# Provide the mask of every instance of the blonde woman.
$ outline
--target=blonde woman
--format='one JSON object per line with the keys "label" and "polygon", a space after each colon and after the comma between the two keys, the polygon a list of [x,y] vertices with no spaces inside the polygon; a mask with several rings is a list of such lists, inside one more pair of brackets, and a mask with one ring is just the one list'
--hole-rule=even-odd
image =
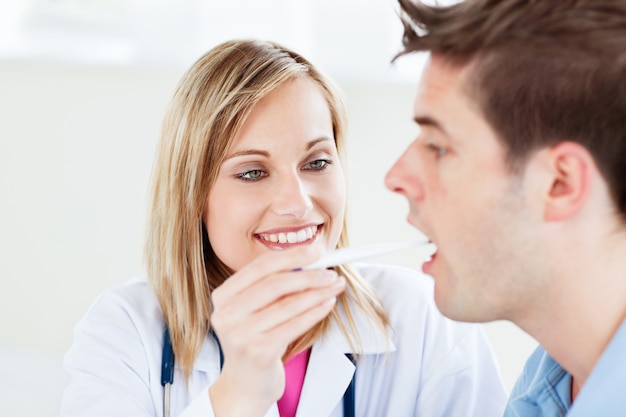
{"label": "blonde woman", "polygon": [[77,326],[73,345],[66,357],[66,366],[73,379],[63,398],[63,416],[296,416],[402,416],[500,416],[506,399],[490,348],[478,326],[453,322],[440,315],[432,302],[432,282],[417,272],[387,266],[345,265],[326,270],[297,270],[319,258],[320,252],[348,245],[345,223],[346,193],[344,167],[346,132],[344,105],[334,85],[299,54],[274,43],[246,40],[223,42],[197,61],[180,81],[164,120],[153,176],[152,199],[146,248],[147,276],[103,293]]}

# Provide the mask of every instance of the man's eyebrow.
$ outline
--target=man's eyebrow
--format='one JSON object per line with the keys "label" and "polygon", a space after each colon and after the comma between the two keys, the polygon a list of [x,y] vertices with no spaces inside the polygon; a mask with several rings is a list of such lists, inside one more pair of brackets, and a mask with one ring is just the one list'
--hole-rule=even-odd
{"label": "man's eyebrow", "polygon": [[440,122],[433,118],[429,116],[415,116],[413,120],[421,127],[430,127],[438,130],[443,133],[446,137],[451,138],[447,131],[443,127]]}

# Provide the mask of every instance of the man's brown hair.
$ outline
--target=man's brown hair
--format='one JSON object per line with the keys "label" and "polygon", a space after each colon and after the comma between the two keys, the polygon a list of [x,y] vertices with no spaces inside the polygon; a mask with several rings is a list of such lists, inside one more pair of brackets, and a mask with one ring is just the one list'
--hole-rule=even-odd
{"label": "man's brown hair", "polygon": [[404,28],[403,50],[398,56],[411,52],[428,51],[455,66],[472,65],[467,85],[468,93],[478,104],[484,115],[507,149],[511,169],[520,169],[531,151],[566,141],[579,143],[588,149],[606,180],[622,217],[626,219],[626,0],[470,0],[449,6],[430,6],[405,0],[399,0]]}

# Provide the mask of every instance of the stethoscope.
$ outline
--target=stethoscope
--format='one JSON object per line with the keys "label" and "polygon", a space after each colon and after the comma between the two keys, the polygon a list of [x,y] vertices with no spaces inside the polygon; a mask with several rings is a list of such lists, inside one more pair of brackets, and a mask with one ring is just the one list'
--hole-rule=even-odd
{"label": "stethoscope", "polygon": [[[162,365],[161,384],[164,388],[163,409],[163,417],[170,417],[170,400],[171,394],[170,390],[174,379],[174,368],[175,358],[168,329],[166,328],[164,335],[163,351],[162,356]],[[343,417],[355,417],[355,381],[356,369],[352,379],[343,396]],[[220,359],[220,370],[222,369],[224,360],[223,352],[217,335],[211,330],[210,332],[218,347]],[[356,367],[355,361],[352,355],[348,353],[346,355]]]}

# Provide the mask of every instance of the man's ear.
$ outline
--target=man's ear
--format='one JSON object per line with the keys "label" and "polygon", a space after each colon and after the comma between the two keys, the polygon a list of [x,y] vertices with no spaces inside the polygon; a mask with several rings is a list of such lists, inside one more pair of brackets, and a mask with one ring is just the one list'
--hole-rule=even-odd
{"label": "man's ear", "polygon": [[546,221],[562,221],[578,213],[584,205],[590,193],[592,182],[592,175],[595,165],[593,158],[587,149],[580,145],[572,142],[562,142],[547,150],[544,156],[548,168],[550,183],[546,189],[544,215]]}

